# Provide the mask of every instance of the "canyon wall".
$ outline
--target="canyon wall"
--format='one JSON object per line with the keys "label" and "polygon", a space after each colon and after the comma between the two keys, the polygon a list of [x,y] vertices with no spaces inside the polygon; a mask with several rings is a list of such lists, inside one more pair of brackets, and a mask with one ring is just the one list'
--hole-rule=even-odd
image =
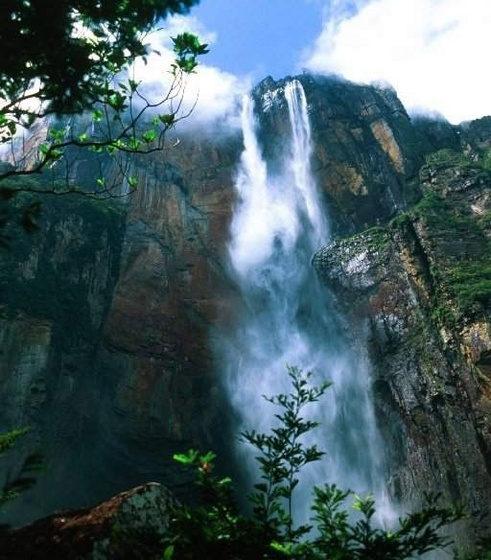
{"label": "canyon wall", "polygon": [[[188,479],[172,466],[171,454],[192,447],[227,449],[233,420],[222,395],[215,347],[240,303],[228,276],[226,246],[234,196],[233,183],[242,147],[241,130],[183,130],[179,142],[163,154],[133,161],[138,190],[122,201],[99,202],[65,197],[44,198],[38,232],[29,236],[18,228],[1,256],[0,285],[2,296],[0,386],[0,425],[3,430],[22,425],[32,426],[20,452],[7,463],[13,469],[31,450],[43,450],[49,471],[6,515],[12,523],[26,522],[55,508],[88,505],[138,483],[158,479],[185,497]],[[464,500],[475,514],[477,529],[485,530],[491,491],[490,469],[489,379],[491,347],[488,298],[489,174],[487,168],[491,130],[488,118],[455,128],[442,120],[410,119],[393,89],[351,84],[336,79],[299,75],[307,95],[313,140],[312,168],[330,221],[333,243],[317,252],[313,262],[321,278],[335,291],[338,307],[346,316],[347,334],[371,359],[377,413],[386,444],[391,493],[403,503],[417,503],[425,490],[441,491],[448,500]],[[288,121],[279,91],[286,82],[267,79],[254,90],[263,153],[273,171],[280,155]]]}

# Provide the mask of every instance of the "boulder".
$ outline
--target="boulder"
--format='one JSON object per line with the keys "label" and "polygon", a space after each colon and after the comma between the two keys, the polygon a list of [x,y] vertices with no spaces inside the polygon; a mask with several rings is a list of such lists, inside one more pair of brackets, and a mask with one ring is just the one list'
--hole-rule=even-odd
{"label": "boulder", "polygon": [[55,559],[74,560],[142,559],[161,558],[163,551],[162,539],[168,527],[172,508],[176,506],[177,501],[168,489],[158,483],[149,483],[119,494],[92,508],[62,511],[18,529],[3,532],[0,537],[0,560],[51,560]]}

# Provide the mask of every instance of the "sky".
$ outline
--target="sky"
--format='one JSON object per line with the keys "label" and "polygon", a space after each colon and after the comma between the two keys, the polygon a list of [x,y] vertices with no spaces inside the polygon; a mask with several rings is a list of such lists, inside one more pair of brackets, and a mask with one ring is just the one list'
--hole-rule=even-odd
{"label": "sky", "polygon": [[173,17],[162,23],[164,28],[158,37],[161,52],[168,48],[168,36],[183,30],[194,32],[210,45],[210,53],[204,57],[197,73],[192,80],[192,89],[199,98],[195,118],[213,119],[235,111],[237,98],[268,75],[276,79],[309,71],[322,74],[336,74],[358,83],[382,82],[392,85],[409,113],[438,113],[454,124],[491,114],[491,0],[201,0],[199,5],[191,9],[189,15]]}

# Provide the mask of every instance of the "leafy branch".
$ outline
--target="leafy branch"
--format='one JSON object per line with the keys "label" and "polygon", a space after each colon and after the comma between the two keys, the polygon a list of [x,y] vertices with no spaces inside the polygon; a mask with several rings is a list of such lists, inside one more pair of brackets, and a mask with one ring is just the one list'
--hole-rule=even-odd
{"label": "leafy branch", "polygon": [[[277,529],[283,525],[286,529],[286,539],[293,540],[307,532],[309,527],[293,528],[293,497],[294,491],[299,482],[297,475],[302,468],[309,463],[320,460],[324,454],[314,445],[305,447],[300,438],[318,426],[319,422],[304,419],[302,415],[304,407],[319,400],[331,383],[325,382],[320,387],[309,387],[310,372],[304,375],[298,368],[288,366],[288,376],[290,377],[292,390],[290,394],[281,394],[271,397],[264,396],[265,400],[281,408],[282,412],[274,415],[280,425],[271,429],[270,434],[258,433],[254,430],[241,433],[242,440],[253,446],[260,453],[255,457],[260,466],[262,482],[254,484],[255,492],[248,497],[254,508],[254,515],[265,524],[273,526]],[[283,504],[284,500],[288,506],[285,511]]]}
{"label": "leafy branch", "polygon": [[[59,124],[48,128],[45,139],[38,144],[37,151],[28,148],[29,139],[18,137],[19,127],[29,132],[35,124],[53,114],[55,109],[50,105],[46,106],[41,102],[37,113],[24,103],[28,100],[43,100],[45,84],[40,84],[34,93],[24,93],[0,107],[0,145],[9,148],[11,166],[0,171],[0,181],[12,176],[37,174],[47,168],[59,167],[62,160],[69,166],[68,150],[86,150],[93,154],[120,158],[118,164],[121,174],[130,190],[136,187],[136,178],[128,173],[128,164],[124,157],[133,154],[147,154],[164,149],[166,133],[180,121],[192,114],[196,101],[187,111],[182,111],[187,77],[195,71],[199,57],[208,52],[207,45],[201,43],[198,37],[190,33],[183,33],[172,38],[176,57],[170,71],[171,81],[167,91],[156,101],[151,100],[141,92],[141,83],[129,78],[121,80],[121,65],[112,65],[114,73],[107,75],[97,88],[93,89],[92,109],[89,122],[81,118],[78,124],[70,118],[63,126]],[[102,177],[98,182],[96,194],[100,196],[111,194],[116,185],[108,185]],[[87,192],[81,189],[67,187],[61,192]]]}

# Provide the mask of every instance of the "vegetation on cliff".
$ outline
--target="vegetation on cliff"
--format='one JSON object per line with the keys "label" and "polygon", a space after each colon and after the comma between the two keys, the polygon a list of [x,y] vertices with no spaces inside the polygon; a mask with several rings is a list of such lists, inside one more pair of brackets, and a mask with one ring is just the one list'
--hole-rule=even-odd
{"label": "vegetation on cliff", "polygon": [[464,315],[476,315],[488,306],[491,300],[491,210],[488,206],[484,188],[491,184],[491,171],[489,163],[489,152],[485,151],[475,161],[466,153],[450,149],[442,149],[428,155],[420,173],[422,196],[416,204],[392,218],[387,226],[375,226],[340,241],[346,245],[362,245],[372,252],[386,252],[390,250],[390,243],[396,234],[418,238],[421,251],[425,252],[428,266],[428,278],[433,296],[434,315],[443,319],[452,326]]}
{"label": "vegetation on cliff", "polygon": [[[423,183],[427,183],[422,200],[409,212],[408,219],[421,220],[427,232],[426,237],[434,250],[436,258],[429,264],[434,284],[444,299],[449,297],[456,303],[458,312],[465,315],[474,314],[487,306],[491,298],[491,246],[488,221],[489,211],[478,189],[483,186],[491,184],[491,173],[486,163],[474,162],[464,154],[449,150],[441,150],[427,157],[427,163],[421,171]],[[472,190],[476,191],[474,196],[467,194]]]}

